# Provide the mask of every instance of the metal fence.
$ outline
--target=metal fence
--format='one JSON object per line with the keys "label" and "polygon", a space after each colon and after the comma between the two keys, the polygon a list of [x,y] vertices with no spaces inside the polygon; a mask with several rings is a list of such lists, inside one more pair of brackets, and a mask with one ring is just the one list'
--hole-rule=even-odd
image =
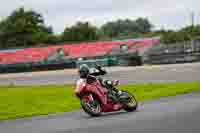
{"label": "metal fence", "polygon": [[189,41],[180,43],[172,44],[167,45],[163,44],[158,45],[151,48],[147,51],[145,52],[144,57],[144,63],[149,64],[166,64],[177,63],[194,62],[200,61],[200,41],[194,40],[193,41]]}

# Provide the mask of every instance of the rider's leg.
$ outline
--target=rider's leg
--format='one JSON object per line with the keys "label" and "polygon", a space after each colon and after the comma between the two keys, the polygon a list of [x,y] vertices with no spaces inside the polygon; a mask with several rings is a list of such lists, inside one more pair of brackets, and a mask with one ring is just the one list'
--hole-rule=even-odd
{"label": "rider's leg", "polygon": [[107,89],[109,93],[108,96],[110,98],[114,101],[117,102],[118,101],[118,97],[121,93],[121,91],[120,91],[114,87],[113,81],[109,80],[107,80],[101,79],[101,82],[103,86]]}
{"label": "rider's leg", "polygon": [[108,89],[116,92],[117,93],[121,92],[116,88],[115,89],[114,82],[115,81],[107,80],[103,80],[103,85]]}

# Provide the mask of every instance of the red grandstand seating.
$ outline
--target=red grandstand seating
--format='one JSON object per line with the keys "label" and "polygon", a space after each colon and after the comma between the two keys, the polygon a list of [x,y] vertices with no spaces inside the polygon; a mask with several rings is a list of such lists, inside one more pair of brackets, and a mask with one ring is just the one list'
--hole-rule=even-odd
{"label": "red grandstand seating", "polygon": [[109,52],[113,49],[120,46],[122,44],[127,44],[130,48],[131,46],[132,50],[136,49],[133,45],[138,45],[137,49],[139,50],[141,50],[146,47],[148,47],[156,43],[157,42],[153,39],[143,39],[145,40],[135,41],[131,40],[127,41],[121,41],[111,42],[107,41],[97,42],[86,43],[74,44],[69,44],[57,46],[51,46],[43,48],[29,48],[14,52],[8,52],[0,53],[0,64],[7,64],[23,62],[37,62],[42,60],[46,58],[51,54],[55,52],[58,48],[62,48],[64,49],[66,53],[68,53],[70,57],[74,58],[85,57],[90,57],[104,55]]}

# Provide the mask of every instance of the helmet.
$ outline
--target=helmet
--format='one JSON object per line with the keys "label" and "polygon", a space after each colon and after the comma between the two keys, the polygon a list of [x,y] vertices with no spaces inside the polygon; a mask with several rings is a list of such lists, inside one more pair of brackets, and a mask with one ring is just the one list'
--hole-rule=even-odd
{"label": "helmet", "polygon": [[86,78],[88,76],[89,72],[89,68],[87,64],[84,64],[80,65],[78,72],[79,72],[80,78]]}

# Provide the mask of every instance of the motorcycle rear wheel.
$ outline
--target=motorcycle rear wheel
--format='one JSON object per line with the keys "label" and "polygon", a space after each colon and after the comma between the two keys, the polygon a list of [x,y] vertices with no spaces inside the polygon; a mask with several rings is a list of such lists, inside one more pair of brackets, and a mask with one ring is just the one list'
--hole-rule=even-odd
{"label": "motorcycle rear wheel", "polygon": [[101,115],[101,107],[100,102],[96,99],[94,98],[93,102],[91,103],[87,102],[84,98],[82,99],[81,100],[81,106],[84,111],[91,116],[96,117]]}

